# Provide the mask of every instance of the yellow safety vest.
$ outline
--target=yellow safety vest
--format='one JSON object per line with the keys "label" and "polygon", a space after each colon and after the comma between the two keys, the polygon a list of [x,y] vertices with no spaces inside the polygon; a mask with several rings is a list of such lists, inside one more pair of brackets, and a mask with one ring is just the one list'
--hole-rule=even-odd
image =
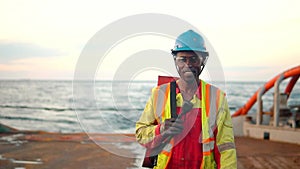
{"label": "yellow safety vest", "polygon": [[[228,168],[232,169],[236,168],[236,152],[234,143],[234,139],[230,114],[224,92],[213,86],[201,80],[200,82],[201,88],[201,101],[196,97],[193,98],[194,108],[201,108],[202,130],[201,138],[203,147],[203,159],[200,167],[201,169],[224,168]],[[154,140],[155,136],[156,123],[163,123],[167,119],[171,118],[170,105],[170,83],[158,86],[152,90],[152,94],[139,121],[136,124],[136,139],[142,144],[146,144]],[[158,155],[157,164],[153,169],[162,169],[166,168],[172,154],[172,148],[174,143],[173,139],[169,142]],[[220,153],[220,163],[216,164],[214,154],[215,142]],[[181,107],[183,100],[180,94],[180,98],[176,96],[177,107]],[[217,136],[214,136],[214,130],[218,129]]]}

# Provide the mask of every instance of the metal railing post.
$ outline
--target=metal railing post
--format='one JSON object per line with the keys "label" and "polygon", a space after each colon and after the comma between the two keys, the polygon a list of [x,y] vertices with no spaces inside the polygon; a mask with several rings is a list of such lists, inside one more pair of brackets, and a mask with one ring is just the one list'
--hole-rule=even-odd
{"label": "metal railing post", "polygon": [[256,125],[260,125],[262,123],[263,113],[263,109],[262,96],[265,91],[265,87],[262,87],[257,94],[257,108],[256,121]]}
{"label": "metal railing post", "polygon": [[282,73],[279,78],[276,80],[274,88],[274,104],[273,102],[274,106],[274,127],[278,127],[279,123],[280,106],[280,91],[279,89],[281,81],[284,79],[284,75]]}

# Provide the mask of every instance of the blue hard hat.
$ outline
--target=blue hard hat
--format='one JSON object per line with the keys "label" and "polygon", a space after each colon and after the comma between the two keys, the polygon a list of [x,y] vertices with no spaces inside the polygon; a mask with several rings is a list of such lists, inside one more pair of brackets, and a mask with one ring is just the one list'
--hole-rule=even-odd
{"label": "blue hard hat", "polygon": [[184,51],[189,51],[202,52],[206,54],[207,57],[208,55],[208,53],[206,49],[204,40],[202,36],[192,30],[189,30],[179,35],[176,40],[174,48],[171,50],[173,54],[177,52]]}

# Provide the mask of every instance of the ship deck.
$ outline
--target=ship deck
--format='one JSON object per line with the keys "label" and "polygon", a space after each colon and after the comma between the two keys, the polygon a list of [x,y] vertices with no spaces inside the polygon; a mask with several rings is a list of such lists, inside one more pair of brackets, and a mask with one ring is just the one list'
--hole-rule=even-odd
{"label": "ship deck", "polygon": [[[70,168],[74,169],[91,168],[103,168],[107,169],[124,168],[139,168],[135,166],[142,159],[134,158],[129,158],[111,153],[105,150],[96,144],[84,133],[69,134],[38,132],[16,132],[14,133],[0,133],[0,169],[16,169],[59,168],[66,169]],[[236,137],[236,144],[238,160],[238,169],[263,169],[272,168],[285,169],[300,168],[300,145],[285,143],[242,137]],[[131,151],[115,146],[113,143],[119,143],[119,145],[127,145],[135,142],[133,135],[126,135],[130,137],[125,137],[115,134],[94,134],[93,137],[97,142],[106,146],[110,146],[115,150],[119,151],[121,154],[128,153],[128,156],[133,156]]]}

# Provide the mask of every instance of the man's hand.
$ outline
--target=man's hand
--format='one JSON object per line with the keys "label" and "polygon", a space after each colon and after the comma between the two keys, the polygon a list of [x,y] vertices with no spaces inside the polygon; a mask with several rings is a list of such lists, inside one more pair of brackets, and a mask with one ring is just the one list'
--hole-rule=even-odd
{"label": "man's hand", "polygon": [[172,119],[166,119],[164,123],[161,126],[160,131],[163,135],[168,137],[169,136],[173,136],[178,134],[182,132],[183,128],[183,121],[180,119],[170,118]]}
{"label": "man's hand", "polygon": [[169,136],[173,136],[178,134],[182,132],[183,128],[183,122],[180,118],[188,112],[193,108],[193,104],[192,103],[188,101],[184,101],[181,112],[177,118],[166,119],[164,123],[162,123],[160,130],[161,131],[159,132],[168,137]]}

